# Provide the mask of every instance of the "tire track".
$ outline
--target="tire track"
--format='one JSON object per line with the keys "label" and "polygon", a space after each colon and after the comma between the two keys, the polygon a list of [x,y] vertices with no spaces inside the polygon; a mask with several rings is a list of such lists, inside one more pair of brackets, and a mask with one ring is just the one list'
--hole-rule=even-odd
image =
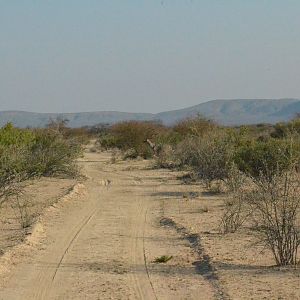
{"label": "tire track", "polygon": [[[153,284],[151,280],[150,275],[147,264],[145,248],[145,230],[146,220],[148,208],[143,205],[145,203],[141,203],[141,200],[137,200],[137,208],[134,212],[136,213],[135,218],[134,231],[133,236],[132,249],[132,253],[133,265],[135,266],[135,270],[133,270],[132,280],[135,287],[135,290],[138,295],[138,299],[158,299]],[[142,272],[138,267],[142,265],[144,270]]]}
{"label": "tire track", "polygon": [[[68,252],[72,246],[76,241],[84,229],[89,223],[97,213],[100,209],[93,209],[92,212],[88,213],[74,228],[66,239],[61,239],[60,243],[54,244],[52,250],[53,264],[56,265],[54,269],[50,266],[46,265],[42,265],[42,267],[39,271],[35,280],[39,283],[35,289],[28,296],[24,297],[24,299],[34,299],[38,300],[51,298],[51,295],[53,291],[53,286],[55,279],[64,260]],[[55,255],[60,251],[61,255]],[[58,261],[57,262],[57,257],[60,257]]]}
{"label": "tire track", "polygon": [[150,273],[147,265],[147,261],[145,247],[145,226],[147,222],[147,217],[148,209],[147,207],[145,214],[143,230],[143,250],[144,262],[145,268],[147,275],[148,278],[156,300],[158,300],[157,293],[156,295],[155,290],[152,282],[150,277]]}
{"label": "tire track", "polygon": [[[153,270],[149,258],[157,254],[157,243],[164,242],[165,236],[164,231],[156,227],[156,215],[153,209],[161,200],[152,196],[153,191],[165,190],[160,181],[156,176],[156,171],[149,170],[146,174],[137,171],[130,174],[126,171],[112,169],[108,171],[98,170],[106,160],[97,161],[91,164],[84,164],[84,171],[88,179],[86,183],[87,192],[80,201],[68,201],[57,210],[52,210],[45,220],[45,228],[47,235],[47,240],[40,251],[35,255],[32,261],[27,261],[20,265],[8,285],[0,293],[0,299],[10,300],[95,299],[139,299],[143,300],[174,299],[187,299],[187,295],[196,296],[189,299],[198,299],[196,294],[195,289],[201,293],[206,293],[202,286],[197,286],[199,277],[194,273],[184,273],[190,269],[190,265],[182,265],[156,266]],[[113,183],[108,190],[98,182],[107,176]],[[109,160],[109,156],[105,153],[97,154],[86,153],[87,158],[97,158],[102,157]],[[172,242],[169,246],[164,245],[162,249],[178,246]],[[166,276],[165,267],[171,272]],[[178,278],[186,279],[178,284]],[[208,294],[213,296],[207,283],[209,289]]]}
{"label": "tire track", "polygon": [[52,277],[52,282],[54,281],[60,267],[63,261],[69,250],[80,234],[83,230],[88,224],[96,214],[98,211],[99,210],[95,210],[93,213],[86,218],[77,231],[69,243],[62,256],[59,262],[56,267],[55,271]]}

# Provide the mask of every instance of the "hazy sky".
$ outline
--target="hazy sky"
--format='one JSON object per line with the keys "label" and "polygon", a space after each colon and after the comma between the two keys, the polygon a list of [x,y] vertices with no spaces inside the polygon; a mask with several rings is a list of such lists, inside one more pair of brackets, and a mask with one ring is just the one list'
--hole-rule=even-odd
{"label": "hazy sky", "polygon": [[293,0],[146,0],[0,0],[0,110],[23,110],[43,112],[65,112],[103,110],[114,110],[138,112],[155,112],[185,107],[216,98],[263,98],[300,97],[300,0]]}

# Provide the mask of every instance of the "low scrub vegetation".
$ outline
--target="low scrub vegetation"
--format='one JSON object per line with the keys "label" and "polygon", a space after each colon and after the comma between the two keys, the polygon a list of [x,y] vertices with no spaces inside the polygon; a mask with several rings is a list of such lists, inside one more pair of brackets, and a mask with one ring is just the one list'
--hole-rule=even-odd
{"label": "low scrub vegetation", "polygon": [[28,157],[27,161],[28,165],[26,168],[29,174],[41,176],[76,176],[77,170],[75,160],[80,154],[81,149],[77,141],[73,139],[65,139],[63,135],[48,130],[46,131],[40,131],[35,132],[35,138],[29,149]]}
{"label": "low scrub vegetation", "polygon": [[279,265],[297,264],[298,250],[300,243],[300,186],[299,182],[300,156],[300,120],[297,118],[288,123],[273,125],[263,124],[233,128],[226,128],[200,116],[196,118],[183,121],[170,128],[157,123],[149,122],[125,122],[114,125],[105,134],[100,137],[99,142],[105,149],[117,148],[124,152],[124,158],[135,158],[139,156],[146,158],[154,157],[156,167],[175,168],[181,170],[190,171],[192,177],[203,181],[209,189],[221,182],[224,189],[228,194],[224,201],[224,213],[220,221],[220,230],[224,233],[234,233],[246,223],[252,227],[251,232],[273,253],[275,261]]}
{"label": "low scrub vegetation", "polygon": [[[73,177],[77,176],[78,171],[75,160],[80,154],[81,150],[80,142],[72,135],[65,136],[61,126],[58,131],[51,126],[46,129],[37,129],[35,130],[14,128],[12,124],[8,124],[0,129],[0,203],[2,203],[12,196],[18,196],[22,190],[22,182],[29,179],[42,176],[62,176]],[[18,208],[25,212],[24,207],[19,205]]]}
{"label": "low scrub vegetation", "polygon": [[300,225],[299,218],[300,196],[300,179],[298,174],[289,169],[279,176],[272,177],[272,179],[262,176],[256,180],[253,189],[244,195],[245,204],[252,208],[251,220],[253,224],[253,229],[257,234],[259,241],[266,247],[271,250],[278,265],[295,265],[298,263],[297,258],[298,250],[300,243]]}
{"label": "low scrub vegetation", "polygon": [[[159,151],[159,147],[164,139],[168,139],[168,129],[158,123],[152,122],[148,122],[128,121],[113,125],[110,129],[105,135],[101,135],[99,143],[102,148],[106,149],[113,148],[117,148],[123,151],[125,158],[135,158],[139,156],[144,158],[148,158],[153,157],[154,154]],[[149,143],[153,143],[153,147],[152,149]]]}
{"label": "low scrub vegetation", "polygon": [[202,134],[202,136],[192,136],[185,139],[178,147],[177,156],[180,162],[180,165],[189,167],[199,178],[206,182],[207,186],[210,186],[211,182],[215,180],[224,180],[228,177],[231,166],[234,153],[234,145],[231,140],[232,138],[230,133],[225,130],[215,129]]}

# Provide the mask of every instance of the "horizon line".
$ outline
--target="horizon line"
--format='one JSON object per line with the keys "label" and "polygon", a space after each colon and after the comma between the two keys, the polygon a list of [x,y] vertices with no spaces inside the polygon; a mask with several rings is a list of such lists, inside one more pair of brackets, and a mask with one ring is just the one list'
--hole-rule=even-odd
{"label": "horizon line", "polygon": [[161,111],[156,113],[146,112],[131,112],[127,111],[109,110],[97,110],[69,112],[43,112],[24,110],[11,109],[5,110],[0,110],[0,113],[14,113],[18,112],[23,113],[46,114],[53,114],[57,115],[57,114],[61,115],[68,114],[89,113],[112,113],[133,114],[155,115],[167,112],[176,111],[188,108],[192,108],[198,106],[202,104],[218,101],[258,101],[256,100],[265,101],[274,101],[291,100],[300,101],[300,98],[288,97],[284,97],[286,98],[238,98],[228,99],[230,98],[208,100],[197,104],[181,108],[179,108],[168,110]]}

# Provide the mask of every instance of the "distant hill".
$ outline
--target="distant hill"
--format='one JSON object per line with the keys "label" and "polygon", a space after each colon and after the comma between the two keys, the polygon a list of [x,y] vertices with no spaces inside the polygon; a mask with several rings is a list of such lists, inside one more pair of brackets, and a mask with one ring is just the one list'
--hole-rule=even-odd
{"label": "distant hill", "polygon": [[68,125],[72,127],[92,126],[101,123],[106,123],[111,124],[127,120],[152,120],[153,116],[152,114],[135,113],[115,112],[93,112],[71,113],[37,113],[18,111],[4,111],[0,113],[0,126],[2,126],[8,122],[12,122],[15,126],[20,127],[43,127],[48,124],[50,119],[62,118],[63,119],[68,119],[69,121]]}
{"label": "distant hill", "polygon": [[167,125],[171,125],[183,119],[200,114],[217,122],[224,125],[258,124],[259,123],[275,123],[283,121],[288,121],[300,112],[300,100],[296,99],[278,99],[274,100],[270,99],[242,99],[238,100],[215,100],[207,102],[194,106],[178,110],[164,112],[156,114],[138,113],[112,112],[94,112],[72,113],[57,114],[53,113],[36,113],[17,111],[6,111],[0,112],[0,127],[10,121],[18,127],[43,127],[48,123],[50,118],[55,119],[58,117],[70,120],[68,125],[72,127],[91,126],[102,123],[107,123],[111,124],[122,121],[129,120],[160,120]]}
{"label": "distant hill", "polygon": [[164,123],[171,124],[187,117],[195,116],[199,113],[206,117],[216,121],[221,124],[226,125],[257,124],[260,123],[270,123],[272,124],[283,121],[287,121],[294,117],[297,112],[300,112],[300,100],[296,99],[280,99],[276,100],[264,99],[257,99],[253,100],[249,99],[241,99],[239,100],[215,100],[207,102],[191,107],[179,110],[160,113],[156,115],[156,118],[163,120]]}

